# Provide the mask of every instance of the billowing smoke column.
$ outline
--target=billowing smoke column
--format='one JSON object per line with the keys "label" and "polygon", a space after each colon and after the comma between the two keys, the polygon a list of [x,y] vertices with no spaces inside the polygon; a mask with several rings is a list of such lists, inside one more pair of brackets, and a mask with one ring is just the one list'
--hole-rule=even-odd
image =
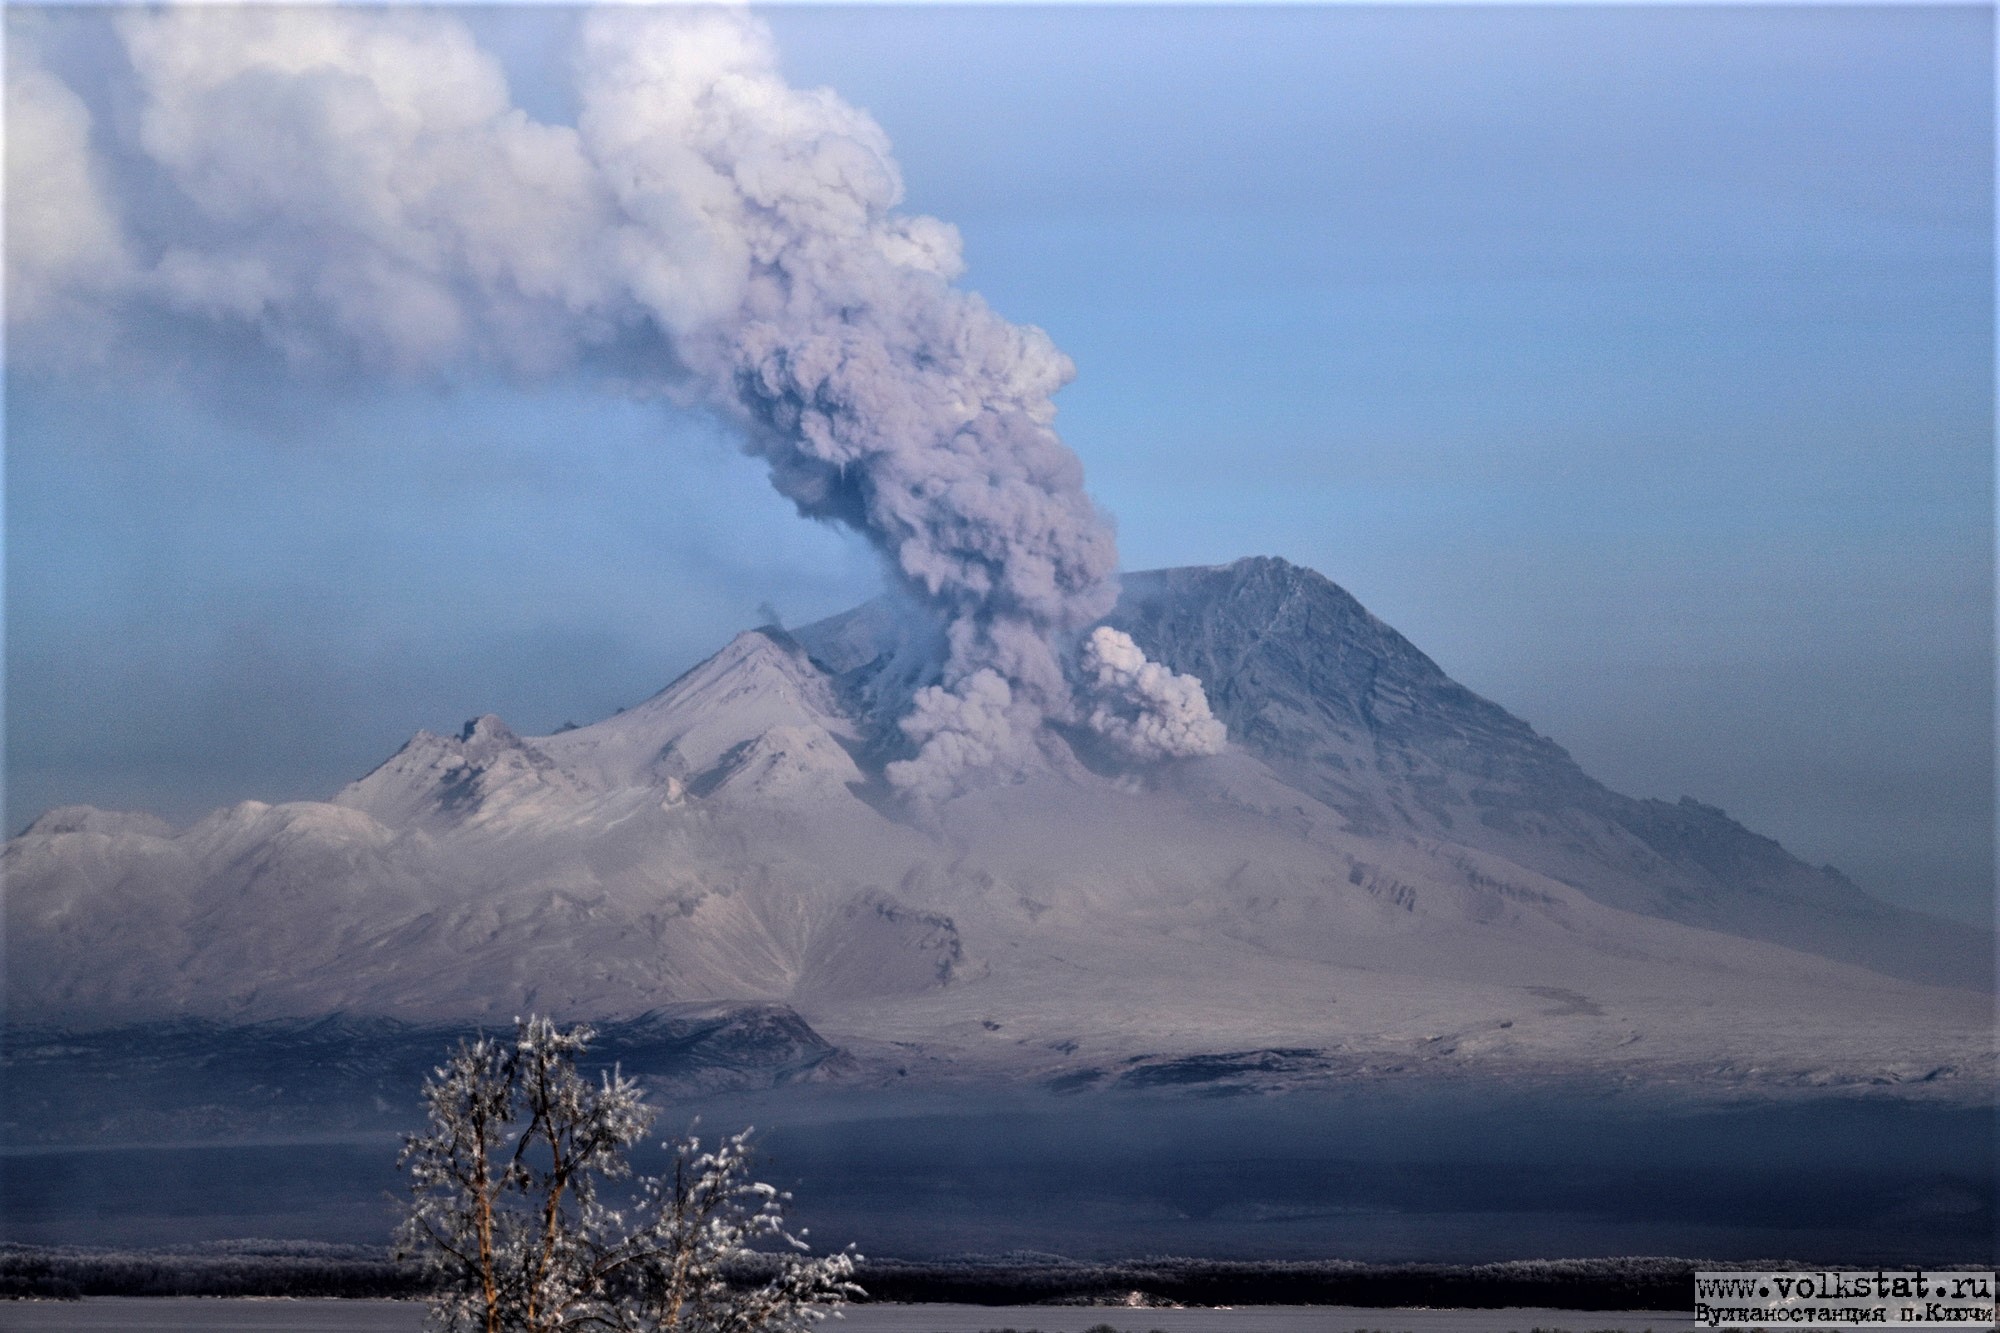
{"label": "billowing smoke column", "polygon": [[[764,28],[735,9],[613,10],[588,17],[579,47],[577,125],[539,124],[513,105],[498,65],[448,13],[272,8],[130,12],[117,25],[139,85],[135,131],[94,160],[90,109],[33,59],[31,36],[10,43],[8,180],[10,324],[68,348],[112,343],[135,317],[191,317],[252,328],[292,357],[422,375],[478,362],[533,376],[594,367],[635,390],[706,402],[736,419],[779,490],[805,515],[855,528],[944,625],[948,655],[901,723],[917,752],[889,769],[896,785],[933,797],[1026,763],[1048,718],[1084,724],[1141,759],[1216,752],[1224,740],[1197,681],[1148,662],[1126,636],[1098,629],[1068,672],[1061,648],[1109,610],[1116,593],[1112,529],[1085,493],[1080,462],[1052,430],[1053,397],[1074,368],[1039,330],[1010,324],[951,282],[962,273],[957,232],[937,220],[894,212],[903,189],[882,130],[830,92],[788,88]],[[167,183],[173,206],[121,209],[116,182],[126,176]]]}
{"label": "billowing smoke column", "polygon": [[1143,760],[1220,752],[1226,739],[1223,724],[1212,715],[1200,681],[1150,661],[1129,636],[1107,626],[1091,631],[1080,656],[1091,702],[1086,720],[1090,727]]}

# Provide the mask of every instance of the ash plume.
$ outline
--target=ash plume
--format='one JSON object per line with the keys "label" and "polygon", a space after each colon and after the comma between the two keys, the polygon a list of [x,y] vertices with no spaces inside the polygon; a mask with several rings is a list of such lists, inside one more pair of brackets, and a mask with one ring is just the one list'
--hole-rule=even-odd
{"label": "ash plume", "polygon": [[707,406],[731,418],[799,514],[861,532],[897,579],[944,627],[945,658],[900,725],[916,754],[888,769],[893,784],[936,798],[1031,761],[1047,718],[1093,726],[1139,759],[1212,752],[1222,741],[1197,681],[1148,664],[1128,638],[1091,636],[1080,664],[1058,650],[1112,607],[1118,566],[1112,527],[1085,493],[1081,463],[1055,433],[1053,397],[1074,367],[1039,329],[1011,324],[954,282],[963,270],[957,231],[939,220],[897,212],[903,184],[882,129],[830,91],[788,87],[767,30],[739,9],[603,10],[584,19],[576,59],[577,124],[542,124],[514,105],[500,66],[448,12],[207,7],[127,13],[116,19],[137,107],[93,137],[91,110],[26,50],[10,74],[10,119],[33,126],[30,150],[8,153],[8,197],[62,202],[10,213],[8,260],[14,327],[106,327],[164,316],[251,330],[295,362],[426,377],[484,366],[531,378],[594,371],[628,391]]}
{"label": "ash plume", "polygon": [[1221,752],[1227,739],[1224,724],[1213,716],[1200,680],[1150,661],[1128,634],[1102,625],[1090,633],[1083,646],[1080,665],[1091,684],[1092,703],[1086,722],[1093,729],[1141,760],[1209,755]]}

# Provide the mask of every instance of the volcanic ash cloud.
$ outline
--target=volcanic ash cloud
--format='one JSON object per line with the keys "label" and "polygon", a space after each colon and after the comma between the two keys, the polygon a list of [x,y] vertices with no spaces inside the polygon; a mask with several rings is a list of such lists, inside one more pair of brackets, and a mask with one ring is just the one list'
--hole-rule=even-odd
{"label": "volcanic ash cloud", "polygon": [[532,378],[592,370],[626,390],[703,403],[729,416],[800,514],[854,528],[945,629],[946,656],[901,723],[916,755],[890,767],[896,785],[933,798],[1028,762],[1045,719],[1085,724],[1141,760],[1213,752],[1224,739],[1196,680],[1148,662],[1128,637],[1098,629],[1074,662],[1058,651],[1115,601],[1117,554],[1110,525],[1085,493],[1081,463],[1053,430],[1053,398],[1074,367],[1040,330],[1007,322],[954,282],[963,271],[957,232],[939,220],[897,212],[903,184],[881,128],[829,91],[786,86],[767,30],[740,10],[704,9],[597,11],[581,24],[575,126],[539,123],[513,104],[500,66],[449,12],[208,7],[125,13],[116,22],[134,78],[131,114],[94,112],[18,41],[10,52],[10,117],[35,127],[28,148],[7,155],[11,200],[63,199],[67,227],[16,213],[8,240],[13,324],[111,331],[172,318],[253,330],[296,362],[428,376],[484,365]]}
{"label": "volcanic ash cloud", "polygon": [[1106,626],[1093,630],[1082,647],[1081,666],[1090,683],[1088,725],[1140,760],[1219,754],[1227,740],[1223,723],[1213,716],[1200,680],[1151,661],[1128,635]]}

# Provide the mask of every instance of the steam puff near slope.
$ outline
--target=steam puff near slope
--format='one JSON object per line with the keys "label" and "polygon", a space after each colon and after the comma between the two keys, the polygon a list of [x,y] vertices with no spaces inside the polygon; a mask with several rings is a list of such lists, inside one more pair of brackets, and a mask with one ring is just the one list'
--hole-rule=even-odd
{"label": "steam puff near slope", "polygon": [[[584,369],[614,376],[627,390],[704,403],[732,418],[799,513],[862,533],[909,592],[944,626],[945,657],[903,729],[919,752],[895,771],[902,786],[948,795],[971,770],[1019,762],[1043,719],[1086,720],[1140,758],[1207,752],[1220,742],[1193,678],[1145,672],[1129,639],[1084,672],[1116,700],[1075,702],[1058,645],[1111,610],[1117,561],[1111,526],[1085,493],[1081,463],[1053,430],[1054,396],[1074,367],[1040,330],[1011,324],[952,283],[963,270],[957,231],[936,219],[895,213],[904,187],[880,126],[828,90],[798,91],[782,82],[769,33],[741,10],[601,10],[582,25],[576,126],[539,124],[514,105],[500,66],[447,14],[324,9],[186,8],[121,15],[118,24],[136,82],[137,115],[110,118],[111,171],[89,159],[90,108],[50,73],[24,64],[17,101],[49,129],[7,163],[10,198],[73,200],[78,227],[15,226],[7,256],[21,323],[82,301],[107,320],[161,314],[252,329],[294,359],[427,375],[481,363],[531,377]],[[178,194],[169,207],[119,208],[117,183],[135,200],[160,177]],[[132,254],[124,280],[86,290],[96,256]]]}
{"label": "steam puff near slope", "polygon": [[1024,769],[1033,750],[1032,737],[1041,717],[1033,707],[1017,704],[1008,683],[993,670],[981,670],[953,690],[931,685],[917,692],[910,712],[898,722],[901,730],[920,747],[917,757],[888,764],[886,774],[893,787],[924,794],[959,789],[973,773]]}
{"label": "steam puff near slope", "polygon": [[1141,760],[1220,754],[1227,740],[1224,724],[1213,716],[1200,680],[1150,661],[1130,636],[1111,627],[1098,627],[1085,642],[1080,663],[1090,682],[1094,703],[1087,719],[1090,727]]}

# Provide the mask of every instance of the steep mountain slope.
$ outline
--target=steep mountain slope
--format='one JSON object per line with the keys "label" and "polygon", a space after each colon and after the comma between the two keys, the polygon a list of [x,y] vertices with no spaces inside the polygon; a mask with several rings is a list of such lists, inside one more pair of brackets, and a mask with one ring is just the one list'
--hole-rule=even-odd
{"label": "steep mountain slope", "polygon": [[477,826],[509,827],[564,820],[617,792],[650,791],[666,804],[724,793],[743,799],[841,794],[864,778],[842,745],[857,740],[856,724],[841,713],[830,681],[786,635],[760,631],[740,635],[718,653],[639,706],[598,723],[526,742],[492,714],[472,720],[456,738],[421,732],[374,771],[344,789],[333,801],[398,826],[448,830]]}
{"label": "steep mountain slope", "polygon": [[[893,720],[929,649],[883,602],[796,632],[749,631],[643,704],[591,726],[525,739],[487,715],[453,738],[424,733],[328,803],[241,804],[178,834],[147,818],[72,809],[47,814],[6,848],[10,1020],[68,1027],[194,1016],[233,1023],[342,1014],[436,1024],[540,1010],[615,1019],[678,1004],[785,1005],[854,1057],[847,1078],[1039,1078],[1064,1086],[1266,1086],[1468,1067],[1511,1076],[1578,1070],[1725,1087],[1895,1086],[1938,1095],[1983,1095],[1993,1072],[1988,999],[1947,985],[1979,972],[1943,925],[1886,909],[1704,807],[1629,800],[1588,779],[1559,747],[1465,689],[1323,578],[1271,560],[1227,566],[1134,576],[1114,617],[1158,659],[1204,678],[1233,745],[1215,758],[1122,769],[1080,737],[1044,737],[1045,766],[918,814],[896,806],[879,774],[899,743]],[[1925,973],[1906,954],[1920,947],[1942,963]]]}
{"label": "steep mountain slope", "polygon": [[1231,735],[1287,781],[1338,811],[1356,831],[1444,837],[1490,851],[1576,887],[1607,905],[1798,948],[1916,980],[1989,989],[1993,981],[1993,938],[1873,900],[1831,867],[1810,867],[1708,804],[1684,797],[1676,804],[1625,797],[1588,777],[1563,749],[1496,705],[1452,682],[1430,659],[1325,577],[1274,559],[1247,559],[1224,567],[1159,571],[1131,576],[1110,623],[1128,631],[1155,660],[1202,678]]}

